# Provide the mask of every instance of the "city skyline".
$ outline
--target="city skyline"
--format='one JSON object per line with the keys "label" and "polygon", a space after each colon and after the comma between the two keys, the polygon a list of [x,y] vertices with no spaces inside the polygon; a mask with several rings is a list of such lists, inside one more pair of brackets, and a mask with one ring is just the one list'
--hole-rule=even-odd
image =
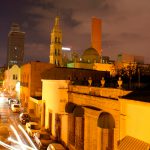
{"label": "city skyline", "polygon": [[115,59],[119,53],[128,53],[130,54],[144,56],[145,60],[145,63],[150,63],[150,46],[149,42],[150,38],[149,29],[150,22],[149,17],[150,8],[149,1],[145,0],[141,2],[137,2],[136,0],[119,0],[110,1],[106,0],[99,1],[97,0],[93,1],[91,0],[83,1],[55,0],[57,1],[47,0],[44,1],[40,0],[36,1],[30,0],[25,0],[16,1],[18,0],[11,1],[7,0],[2,2],[1,1],[0,9],[1,13],[0,14],[1,21],[0,26],[0,66],[6,64],[7,48],[8,33],[13,22],[19,23],[22,31],[26,33],[25,42],[25,61],[36,60],[44,61],[49,62],[49,55],[50,33],[52,29],[56,15],[60,16],[61,23],[63,36],[63,46],[67,46],[78,52],[83,53],[83,51],[91,46],[91,20],[93,16],[94,16],[102,20],[102,55],[110,56],[111,59]]}

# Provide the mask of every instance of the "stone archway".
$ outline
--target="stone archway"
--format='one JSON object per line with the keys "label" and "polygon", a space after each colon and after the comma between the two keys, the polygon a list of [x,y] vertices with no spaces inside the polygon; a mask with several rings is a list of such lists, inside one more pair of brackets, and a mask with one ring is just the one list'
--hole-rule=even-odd
{"label": "stone archway", "polygon": [[110,113],[106,112],[102,112],[99,116],[97,123],[98,127],[102,128],[101,129],[101,150],[113,150],[114,148],[114,135],[115,121],[113,117]]}
{"label": "stone archway", "polygon": [[66,104],[65,111],[70,114],[68,114],[68,134],[69,140],[68,138],[69,144],[69,145],[75,149],[79,150],[83,150],[84,148],[84,108],[83,110],[82,106],[77,105],[71,102],[69,102]]}

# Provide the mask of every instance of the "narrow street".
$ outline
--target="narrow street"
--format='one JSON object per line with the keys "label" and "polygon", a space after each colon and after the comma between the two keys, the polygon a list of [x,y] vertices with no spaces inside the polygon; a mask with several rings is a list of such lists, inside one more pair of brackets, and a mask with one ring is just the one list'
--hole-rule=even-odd
{"label": "narrow street", "polygon": [[[21,113],[13,113],[9,107],[8,100],[8,99],[4,97],[0,97],[0,127],[5,126],[9,127],[10,133],[10,137],[15,140],[18,141],[17,138],[12,129],[10,126],[12,125],[14,127],[18,134],[23,144],[21,145],[23,146],[18,145],[20,144],[15,144],[11,142],[11,146],[18,150],[24,149],[23,150],[27,150],[29,148],[24,148],[23,145],[24,144],[29,145],[27,146],[31,146],[27,139],[23,133],[18,126],[19,124],[24,128],[25,126],[20,123],[19,118],[19,114]],[[3,148],[3,149],[0,147],[1,150],[5,150],[8,148]]]}

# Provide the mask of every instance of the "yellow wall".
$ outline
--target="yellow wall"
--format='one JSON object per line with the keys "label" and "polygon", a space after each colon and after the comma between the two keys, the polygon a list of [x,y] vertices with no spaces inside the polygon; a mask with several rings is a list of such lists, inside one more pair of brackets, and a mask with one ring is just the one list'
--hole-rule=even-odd
{"label": "yellow wall", "polygon": [[110,75],[115,75],[116,73],[114,64],[106,64],[98,63],[94,63],[93,69],[95,70],[102,71],[109,71],[110,73]]}
{"label": "yellow wall", "polygon": [[45,113],[45,128],[49,128],[49,112],[53,113],[52,114],[52,135],[56,136],[55,135],[55,113],[62,114],[62,120],[61,118],[62,123],[61,130],[61,137],[64,142],[67,143],[67,135],[68,125],[67,116],[65,112],[65,104],[66,104],[68,100],[67,91],[67,82],[64,80],[42,80],[42,99],[43,101],[44,99],[46,108]]}
{"label": "yellow wall", "polygon": [[[13,65],[11,68],[5,71],[5,75],[4,86],[5,89],[8,90],[8,91],[12,97],[14,94],[16,97],[15,89],[16,91],[16,84],[19,80],[20,82],[20,69],[17,65]],[[13,75],[14,75],[18,78],[14,79],[13,79]]]}
{"label": "yellow wall", "polygon": [[54,65],[48,63],[42,62],[32,62],[25,64],[22,66],[21,67],[21,84],[22,82],[21,91],[21,98],[24,104],[26,101],[28,104],[28,110],[32,109],[36,109],[34,103],[31,101],[29,101],[30,97],[33,96],[31,97],[37,96],[41,96],[42,94],[41,90],[42,90],[41,73],[46,70],[52,68]]}
{"label": "yellow wall", "polygon": [[79,62],[81,63],[76,62],[74,63],[68,63],[67,66],[69,68],[80,68],[89,69],[93,69],[93,62],[92,64],[86,63]]}
{"label": "yellow wall", "polygon": [[[25,103],[29,103],[28,102],[30,95],[30,89],[31,91],[30,87],[31,79],[30,73],[31,75],[31,66],[28,62],[28,64],[23,64],[25,65],[21,66],[21,73],[20,78],[21,76],[21,82],[20,95],[23,106],[24,106]],[[25,86],[21,84],[23,84],[25,83],[28,85]]]}
{"label": "yellow wall", "polygon": [[120,133],[121,137],[120,136],[121,140],[124,136],[129,135],[136,138],[144,141],[148,143],[150,143],[150,118],[149,120],[150,114],[150,103],[143,102],[130,100],[124,100],[122,99],[120,100],[121,104],[121,113],[120,124],[121,130],[120,128],[121,134]]}

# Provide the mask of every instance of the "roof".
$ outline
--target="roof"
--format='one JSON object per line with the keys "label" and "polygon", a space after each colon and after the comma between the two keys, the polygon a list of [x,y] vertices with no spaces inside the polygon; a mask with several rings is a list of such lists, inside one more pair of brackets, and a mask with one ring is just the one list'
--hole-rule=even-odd
{"label": "roof", "polygon": [[91,47],[91,48],[86,49],[83,54],[82,57],[83,61],[86,62],[92,63],[97,62],[101,61],[100,60],[100,56],[96,49],[95,49]]}
{"label": "roof", "polygon": [[99,56],[99,55],[96,49],[95,49],[91,47],[87,49],[83,52],[83,56],[88,55],[94,55]]}
{"label": "roof", "polygon": [[134,91],[124,96],[121,97],[123,98],[133,100],[142,101],[146,102],[150,102],[150,85],[148,85],[148,86]]}
{"label": "roof", "polygon": [[134,150],[132,149],[137,150],[149,150],[150,146],[147,142],[146,144],[145,142],[138,139],[134,138],[130,136],[125,136],[120,142],[118,149],[119,150]]}
{"label": "roof", "polygon": [[53,150],[55,148],[57,150],[65,150],[65,149],[61,144],[57,143],[52,143],[48,145],[50,146],[48,147],[53,147]]}
{"label": "roof", "polygon": [[73,80],[78,80],[78,81],[86,79],[86,80],[89,79],[90,76],[94,82],[94,80],[99,80],[103,77],[102,76],[106,77],[106,76],[108,77],[110,75],[109,72],[104,71],[100,71],[87,69],[71,68],[61,67],[54,67],[56,68],[52,68],[45,71],[41,73],[42,79],[57,80],[69,80],[70,77],[72,81]]}
{"label": "roof", "polygon": [[25,124],[35,125],[38,125],[38,123],[36,122],[29,122]]}

